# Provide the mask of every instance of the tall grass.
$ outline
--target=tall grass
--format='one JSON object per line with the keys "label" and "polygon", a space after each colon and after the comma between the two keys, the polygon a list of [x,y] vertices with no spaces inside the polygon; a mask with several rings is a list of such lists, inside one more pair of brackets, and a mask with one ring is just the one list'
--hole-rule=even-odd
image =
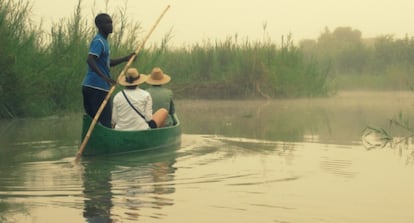
{"label": "tall grass", "polygon": [[46,96],[38,93],[35,89],[44,84],[42,79],[38,77],[38,71],[42,66],[43,49],[40,48],[40,38],[41,34],[36,27],[29,26],[30,23],[28,15],[31,9],[30,4],[24,1],[16,1],[0,0],[0,70],[0,117],[9,117],[22,116],[35,113],[30,106],[37,106],[35,101],[42,100]]}
{"label": "tall grass", "polygon": [[[86,71],[86,58],[90,40],[96,33],[93,17],[89,19],[84,18],[80,5],[82,1],[80,0],[70,18],[60,20],[53,24],[50,33],[41,32],[41,27],[29,26],[31,9],[30,3],[20,0],[0,0],[0,46],[0,103],[0,118],[31,116],[41,116],[53,114],[62,111],[81,111],[82,107],[81,96],[81,83]],[[136,44],[138,40],[131,40],[132,36],[137,37],[136,33],[140,31],[140,23],[132,24],[128,21],[123,21],[128,18],[123,18],[120,23],[114,27],[114,34],[110,41],[116,47],[112,54],[116,56],[123,55],[132,52],[131,46]]]}
{"label": "tall grass", "polygon": [[314,61],[306,60],[300,50],[289,39],[285,45],[280,47],[271,42],[253,42],[246,39],[241,41],[235,36],[222,41],[206,41],[202,44],[195,44],[189,47],[183,47],[179,49],[168,50],[160,56],[159,63],[168,71],[174,75],[175,92],[186,97],[209,98],[222,98],[289,97],[326,95],[328,91],[327,84],[327,70],[323,69]]}
{"label": "tall grass", "polygon": [[[167,33],[160,45],[147,46],[139,53],[137,61],[133,65],[142,73],[149,73],[154,66],[159,66],[173,78],[170,86],[175,92],[176,98],[257,98],[319,96],[328,94],[328,69],[315,61],[304,57],[302,51],[292,43],[290,38],[280,47],[271,41],[253,42],[246,39],[239,39],[237,35],[222,41],[205,40],[201,43],[177,48],[169,48],[168,43],[172,33]],[[0,0],[0,82],[0,118],[31,116],[42,116],[71,111],[82,111],[81,83],[86,71],[86,58],[90,40],[96,32],[93,16],[84,16],[80,6],[82,1],[80,0],[71,17],[56,22],[49,32],[41,32],[41,27],[30,26],[30,4],[22,0]],[[125,8],[111,14],[114,21],[114,33],[110,36],[111,54],[114,58],[128,54],[135,50],[142,38],[143,29],[139,23],[130,21],[125,12]],[[115,79],[123,66],[119,66],[111,71]]]}

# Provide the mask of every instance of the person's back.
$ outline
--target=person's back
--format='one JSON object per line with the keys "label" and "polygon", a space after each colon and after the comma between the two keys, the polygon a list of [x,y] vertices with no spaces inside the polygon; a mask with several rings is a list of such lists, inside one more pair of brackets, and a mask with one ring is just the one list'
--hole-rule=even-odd
{"label": "person's back", "polygon": [[146,89],[147,92],[151,95],[152,99],[152,107],[153,111],[155,111],[161,108],[166,108],[168,112],[169,110],[169,115],[166,121],[165,126],[170,126],[174,123],[171,114],[172,116],[175,112],[174,104],[172,99],[173,97],[173,92],[169,89],[163,87],[159,85],[153,85]]}
{"label": "person's back", "polygon": [[[116,94],[113,100],[114,105],[113,110],[114,121],[116,124],[115,129],[122,130],[140,130],[149,129],[149,127],[146,120],[150,120],[152,116],[151,100],[151,96],[145,90],[138,88],[134,89],[123,89],[124,93],[120,92]],[[139,111],[146,119],[139,117],[136,112],[132,109],[130,103]],[[129,102],[126,100],[128,97]]]}
{"label": "person's back", "polygon": [[120,130],[143,130],[163,127],[168,115],[168,111],[162,108],[157,110],[153,114],[152,105],[152,98],[148,92],[138,87],[138,85],[144,82],[146,78],[146,75],[140,74],[136,68],[129,68],[125,75],[118,76],[118,83],[126,88],[114,95],[113,102],[112,123],[115,129]]}
{"label": "person's back", "polygon": [[[120,85],[126,88],[116,94],[113,99],[113,103],[112,120],[115,125],[114,128],[118,130],[140,130],[149,129],[147,121],[151,120],[152,116],[152,102],[151,97],[148,92],[140,88],[137,86],[145,81],[146,76],[141,74],[135,69],[129,68],[126,74],[124,79],[122,76],[118,81]],[[134,109],[136,110],[145,117],[140,117]]]}
{"label": "person's back", "polygon": [[169,89],[162,86],[167,83],[171,80],[169,75],[164,73],[159,67],[155,67],[152,71],[148,76],[145,83],[152,85],[145,90],[149,92],[152,98],[152,109],[155,111],[161,108],[167,109],[169,115],[165,123],[165,126],[170,126],[176,123],[174,122],[173,116],[175,112],[175,108],[173,100],[173,92]]}

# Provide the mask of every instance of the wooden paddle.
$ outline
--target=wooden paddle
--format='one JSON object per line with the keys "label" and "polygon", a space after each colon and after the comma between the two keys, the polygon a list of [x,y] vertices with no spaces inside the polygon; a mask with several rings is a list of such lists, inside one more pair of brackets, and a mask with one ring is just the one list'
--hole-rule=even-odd
{"label": "wooden paddle", "polygon": [[[110,89],[105,98],[94,117],[92,122],[81,144],[77,154],[76,157],[76,161],[80,158],[87,143],[96,124],[104,108],[110,99],[110,97],[115,90],[116,86],[117,85],[113,85]],[[164,15],[170,7],[170,5],[168,5],[156,21],[155,23],[146,36],[143,41],[137,48],[134,53],[135,53],[129,60],[121,72],[118,77],[124,75],[126,71],[130,66],[135,59],[138,54],[143,47],[146,42]]]}

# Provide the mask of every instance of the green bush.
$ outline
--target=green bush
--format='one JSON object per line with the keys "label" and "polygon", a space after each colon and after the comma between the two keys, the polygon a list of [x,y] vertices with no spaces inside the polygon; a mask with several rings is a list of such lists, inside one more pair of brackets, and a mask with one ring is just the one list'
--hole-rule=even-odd
{"label": "green bush", "polygon": [[[170,48],[167,43],[172,36],[168,32],[160,45],[147,46],[141,50],[136,61],[132,64],[142,73],[149,73],[154,66],[159,66],[174,79],[168,86],[173,89],[177,98],[236,98],[240,99],[247,98],[297,97],[320,96],[326,95],[330,89],[327,83],[329,71],[325,65],[304,56],[303,51],[292,43],[290,36],[280,47],[270,41],[252,42],[247,39],[239,40],[236,35],[223,41],[215,41],[207,40],[202,43],[178,48]],[[81,84],[86,72],[86,58],[90,40],[96,33],[92,17],[83,17],[80,0],[71,17],[54,23],[49,33],[41,32],[41,27],[29,26],[30,4],[22,1],[0,0],[0,54],[0,118],[31,116],[43,116],[63,112],[82,111]],[[114,24],[114,33],[109,37],[113,57],[124,56],[134,51],[142,42],[142,29],[139,23],[132,23],[122,10],[113,14]],[[113,78],[117,77],[123,67],[119,66],[112,70]]]}

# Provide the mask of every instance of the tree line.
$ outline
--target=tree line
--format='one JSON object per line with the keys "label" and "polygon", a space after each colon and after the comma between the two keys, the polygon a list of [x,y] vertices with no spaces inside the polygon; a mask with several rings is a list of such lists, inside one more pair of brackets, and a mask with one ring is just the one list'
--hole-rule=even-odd
{"label": "tree line", "polygon": [[[282,43],[277,43],[269,36],[260,41],[251,41],[247,38],[240,38],[237,34],[221,41],[215,40],[205,40],[201,43],[172,48],[167,44],[172,36],[168,32],[159,44],[147,46],[141,51],[133,65],[142,73],[149,73],[154,66],[159,66],[173,78],[169,86],[175,93],[175,98],[228,99],[306,97],[327,96],[339,89],[355,88],[353,81],[357,80],[361,88],[394,88],[412,82],[410,75],[413,42],[412,38],[396,39],[391,36],[384,36],[368,40],[361,38],[361,32],[348,27],[339,27],[332,31],[327,29],[315,40],[304,40],[294,45],[291,35],[287,35]],[[86,71],[86,58],[89,41],[96,32],[92,17],[83,16],[80,0],[71,17],[56,22],[48,33],[42,31],[41,25],[32,25],[30,19],[31,5],[22,1],[0,0],[0,77],[0,118],[6,118],[49,115],[68,112],[79,112],[83,110],[81,96],[81,83]],[[130,53],[138,46],[143,30],[140,23],[129,20],[124,13],[113,13],[114,25],[114,33],[109,36],[113,57]],[[121,68],[111,70],[115,79]]]}

